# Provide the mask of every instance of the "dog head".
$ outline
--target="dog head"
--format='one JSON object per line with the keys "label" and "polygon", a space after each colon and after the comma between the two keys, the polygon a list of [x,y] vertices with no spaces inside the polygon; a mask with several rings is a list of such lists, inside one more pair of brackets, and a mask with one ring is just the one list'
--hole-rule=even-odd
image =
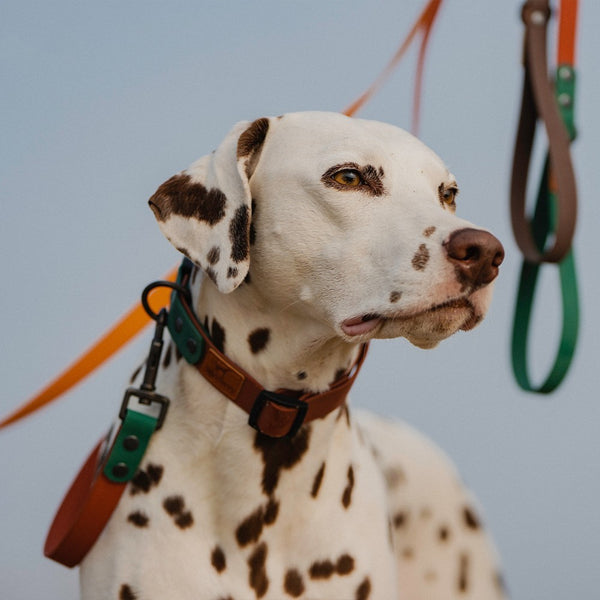
{"label": "dog head", "polygon": [[493,235],[455,216],[455,200],[459,189],[454,177],[431,150],[407,132],[388,124],[351,118],[335,113],[307,112],[237,124],[216,151],[161,185],[149,202],[164,234],[178,249],[201,267],[223,294],[233,291],[244,281],[252,261],[251,286],[277,310],[322,323],[328,331],[350,342],[363,342],[371,338],[404,336],[419,347],[431,347],[460,329],[471,329],[483,318],[491,298],[491,284],[503,259],[503,247]]}

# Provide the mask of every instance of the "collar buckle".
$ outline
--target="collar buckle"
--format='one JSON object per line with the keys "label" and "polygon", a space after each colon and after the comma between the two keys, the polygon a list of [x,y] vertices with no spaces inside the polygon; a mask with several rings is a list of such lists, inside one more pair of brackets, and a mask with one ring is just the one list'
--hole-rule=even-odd
{"label": "collar buckle", "polygon": [[[294,437],[304,422],[309,406],[307,402],[289,397],[264,389],[255,400],[249,415],[248,424],[260,433],[270,432],[267,436],[280,438],[290,438]],[[268,419],[269,427],[261,427],[261,420],[263,424]]]}

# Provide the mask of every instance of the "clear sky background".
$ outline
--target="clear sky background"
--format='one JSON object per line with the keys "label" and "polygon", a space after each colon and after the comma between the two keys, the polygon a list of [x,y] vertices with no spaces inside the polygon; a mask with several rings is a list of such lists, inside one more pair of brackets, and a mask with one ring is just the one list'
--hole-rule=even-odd
{"label": "clear sky background", "polygon": [[[299,110],[341,110],[361,92],[386,63],[425,2],[421,0],[365,1],[84,2],[4,0],[0,9],[0,256],[2,261],[0,411],[4,415],[55,376],[135,302],[144,284],[161,276],[179,261],[176,253],[159,232],[145,201],[162,181],[214,149],[235,121]],[[581,339],[572,371],[560,390],[547,399],[525,394],[514,383],[509,364],[509,340],[520,258],[509,228],[508,182],[521,82],[521,27],[519,1],[446,0],[433,34],[426,71],[421,137],[448,163],[460,183],[459,215],[493,230],[508,250],[489,317],[475,332],[458,334],[433,351],[420,351],[402,340],[376,342],[353,392],[353,404],[409,421],[427,433],[450,454],[479,498],[503,559],[506,578],[514,600],[600,599],[600,400],[599,396],[600,316],[598,165],[600,132],[599,1],[582,2],[578,56],[580,65],[577,113],[580,136],[574,148],[581,203],[576,249],[583,305]],[[3,600],[76,599],[78,574],[41,557],[48,524],[77,469],[118,410],[122,387],[147,344],[140,340],[50,408],[0,434],[0,596]],[[560,323],[556,270],[545,268],[536,314],[532,354],[535,377],[540,378],[551,360]],[[409,127],[414,52],[361,116]]]}

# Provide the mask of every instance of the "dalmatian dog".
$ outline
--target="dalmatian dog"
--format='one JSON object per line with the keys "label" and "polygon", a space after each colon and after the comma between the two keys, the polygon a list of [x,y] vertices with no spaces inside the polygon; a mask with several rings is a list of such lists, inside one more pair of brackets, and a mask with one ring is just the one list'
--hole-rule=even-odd
{"label": "dalmatian dog", "polygon": [[[323,391],[352,366],[363,344],[375,338],[403,337],[420,348],[431,348],[458,330],[471,330],[485,315],[504,249],[494,236],[455,216],[456,179],[430,149],[406,132],[391,125],[322,112],[306,112],[236,124],[217,150],[162,184],[148,202],[163,233],[174,246],[193,261],[192,306],[217,347],[267,389]],[[108,524],[80,568],[83,600],[279,600],[299,598],[309,600],[488,600],[505,598],[495,553],[473,499],[462,484],[452,464],[438,448],[406,424],[392,424],[371,415],[350,411],[346,405],[306,424],[291,438],[273,439],[248,426],[248,415],[214,388],[178,351],[171,339],[165,344],[157,390],[172,400],[164,425],[153,437],[143,461]]]}

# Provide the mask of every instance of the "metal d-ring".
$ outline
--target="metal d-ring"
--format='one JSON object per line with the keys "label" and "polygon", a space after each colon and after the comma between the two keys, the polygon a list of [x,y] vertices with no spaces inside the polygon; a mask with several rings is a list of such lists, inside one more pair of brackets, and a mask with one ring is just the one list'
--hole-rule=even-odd
{"label": "metal d-ring", "polygon": [[167,287],[175,290],[183,294],[188,302],[189,304],[191,301],[190,289],[175,282],[160,280],[148,284],[144,289],[141,296],[141,302],[144,309],[153,320],[158,322],[160,318],[160,314],[155,313],[150,307],[148,300],[149,293],[154,289],[160,287]]}

